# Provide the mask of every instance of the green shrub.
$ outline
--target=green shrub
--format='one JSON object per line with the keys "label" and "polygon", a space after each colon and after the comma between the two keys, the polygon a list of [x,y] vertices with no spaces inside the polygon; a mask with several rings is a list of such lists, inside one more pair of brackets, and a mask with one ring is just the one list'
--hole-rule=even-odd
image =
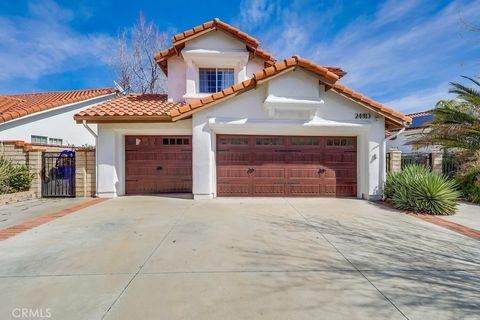
{"label": "green shrub", "polygon": [[460,188],[465,199],[472,202],[480,204],[480,163],[475,162],[466,166],[456,174],[455,179]]}
{"label": "green shrub", "polygon": [[420,165],[410,165],[399,172],[388,175],[385,187],[385,195],[393,200],[394,206],[399,209],[431,214],[438,215],[442,215],[453,214],[457,207],[460,194],[456,189],[456,183],[452,180],[450,180],[443,176],[429,171],[429,169]]}
{"label": "green shrub", "polygon": [[0,194],[8,193],[12,193],[16,192],[25,191],[29,189],[34,175],[30,172],[29,168],[25,165],[14,164],[11,160],[0,158]]}

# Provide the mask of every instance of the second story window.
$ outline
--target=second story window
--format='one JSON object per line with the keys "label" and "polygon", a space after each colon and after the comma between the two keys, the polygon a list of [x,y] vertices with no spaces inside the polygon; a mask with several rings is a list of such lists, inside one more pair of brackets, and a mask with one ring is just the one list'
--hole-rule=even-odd
{"label": "second story window", "polygon": [[199,82],[200,93],[213,93],[218,92],[224,89],[234,85],[234,68],[199,68]]}

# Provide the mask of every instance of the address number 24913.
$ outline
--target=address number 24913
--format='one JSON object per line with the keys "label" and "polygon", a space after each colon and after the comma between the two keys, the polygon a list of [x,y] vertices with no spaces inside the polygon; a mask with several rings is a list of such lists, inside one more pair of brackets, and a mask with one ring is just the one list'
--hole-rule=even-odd
{"label": "address number 24913", "polygon": [[371,114],[369,113],[355,113],[355,119],[371,119]]}

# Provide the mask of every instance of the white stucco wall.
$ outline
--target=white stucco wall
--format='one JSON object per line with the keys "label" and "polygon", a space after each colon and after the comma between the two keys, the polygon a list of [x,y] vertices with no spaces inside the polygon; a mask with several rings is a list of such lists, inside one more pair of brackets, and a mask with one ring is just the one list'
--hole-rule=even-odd
{"label": "white stucco wall", "polygon": [[[385,125],[384,118],[373,113],[370,120],[355,120],[355,113],[369,113],[369,111],[356,103],[331,91],[325,92],[324,86],[319,86],[318,79],[300,69],[284,74],[254,89],[193,114],[192,118],[174,123],[130,124],[100,124],[98,142],[98,196],[109,197],[125,194],[124,135],[165,135],[192,134],[193,162],[193,194],[196,199],[209,199],[216,196],[216,134],[316,135],[321,136],[357,136],[357,197],[362,198],[377,198],[381,196],[385,169],[384,160],[384,133]],[[265,104],[266,99],[278,94],[278,107],[274,99],[272,104]],[[285,115],[289,114],[289,118],[278,117],[279,113]]]}
{"label": "white stucco wall", "polygon": [[101,124],[98,125],[97,153],[97,164],[98,170],[97,183],[97,195],[100,197],[113,197],[125,194],[125,145],[124,143],[126,135],[191,135],[192,131],[191,120],[184,120],[173,123],[131,123]]}
{"label": "white stucco wall", "polygon": [[167,83],[169,100],[177,102],[195,100],[208,95],[199,93],[199,88],[198,69],[205,67],[233,68],[235,73],[235,83],[243,81],[252,77],[253,73],[263,69],[263,60],[256,58],[249,60],[249,53],[246,48],[245,43],[222,31],[216,30],[186,42],[185,47],[181,52],[179,56],[175,56],[168,59],[168,76]]}
{"label": "white stucco wall", "polygon": [[[0,124],[0,140],[22,140],[26,142],[31,142],[31,135],[44,136],[51,138],[63,139],[63,145],[72,145],[79,146],[86,145],[95,146],[95,140],[91,134],[80,124],[76,124],[73,118],[74,114],[84,109],[113,98],[113,94],[103,96],[91,99],[85,101],[64,106],[36,113],[4,123]],[[96,130],[96,125],[91,125],[92,129]]]}
{"label": "white stucco wall", "polygon": [[186,65],[182,57],[178,56],[174,56],[168,60],[168,76],[167,80],[168,96],[169,100],[177,102],[183,101],[183,96],[186,92]]}
{"label": "white stucco wall", "polygon": [[[371,198],[378,198],[382,193],[383,166],[381,163],[382,159],[384,132],[385,125],[383,117],[377,117],[373,114],[371,120],[354,120],[355,112],[368,112],[365,108],[333,92],[324,92],[324,88],[318,85],[318,80],[300,70],[283,75],[255,89],[194,114],[192,119],[193,145],[193,192],[196,199],[213,198],[216,194],[216,181],[215,144],[216,134],[257,134],[290,135],[349,136],[357,136],[357,169],[358,197]],[[304,106],[300,103],[287,105],[293,120],[277,119],[275,115],[269,114],[264,105],[265,98],[271,93],[280,94],[286,94],[290,100],[295,99],[316,98],[322,102],[321,106],[316,108],[313,117],[300,119],[294,115],[295,108]]]}

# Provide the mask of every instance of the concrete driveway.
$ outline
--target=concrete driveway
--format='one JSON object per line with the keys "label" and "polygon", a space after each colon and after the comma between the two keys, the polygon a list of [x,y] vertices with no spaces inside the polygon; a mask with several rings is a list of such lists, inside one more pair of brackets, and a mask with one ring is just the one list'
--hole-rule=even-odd
{"label": "concrete driveway", "polygon": [[480,242],[416,218],[382,208],[361,200],[334,199],[226,198],[207,201],[159,197],[124,197],[105,202],[79,211],[0,242],[0,319],[15,319],[12,314],[24,308],[51,315],[50,319],[444,319],[480,319]]}

